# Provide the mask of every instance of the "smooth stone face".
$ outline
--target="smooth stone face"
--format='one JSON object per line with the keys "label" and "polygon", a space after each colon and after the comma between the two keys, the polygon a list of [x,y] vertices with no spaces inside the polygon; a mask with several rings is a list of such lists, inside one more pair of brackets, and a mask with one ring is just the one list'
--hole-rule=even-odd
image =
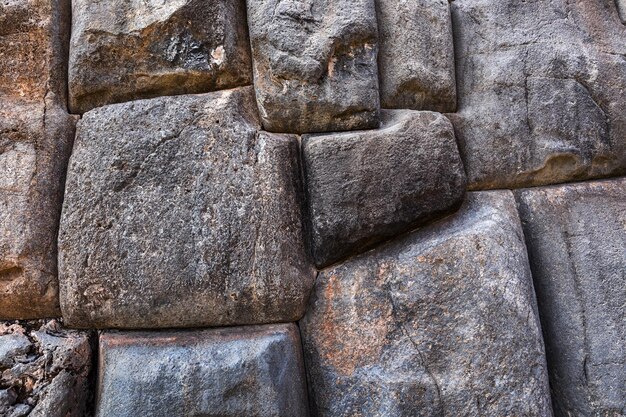
{"label": "smooth stone face", "polygon": [[376,243],[408,230],[421,223],[441,217],[459,206],[465,191],[465,175],[457,147],[451,123],[441,114],[430,112],[387,110],[382,113],[383,124],[380,129],[303,137],[303,154],[308,189],[314,259],[319,267],[327,265],[355,252],[361,251]]}
{"label": "smooth stone face", "polygon": [[552,416],[543,343],[523,236],[512,193],[503,191],[471,193],[458,213],[390,244],[352,259],[343,264],[320,272],[307,314],[300,322],[312,409],[317,416],[444,416]]}
{"label": "smooth stone face", "polygon": [[269,131],[299,133],[336,131],[375,128],[379,126],[379,106],[377,64],[377,32],[376,13],[373,0],[256,0],[247,2],[250,37],[253,58],[254,78],[257,100],[264,128]]}
{"label": "smooth stone face", "polygon": [[86,415],[88,402],[92,394],[92,334],[83,332],[65,330],[55,320],[47,321],[42,320],[30,322],[0,322],[0,416],[63,417],[82,417]]}
{"label": "smooth stone face", "polygon": [[522,2],[515,0],[456,0],[451,5],[453,16],[457,65],[459,105],[457,114],[450,115],[456,130],[472,189],[525,187],[626,173],[626,95],[623,88],[626,83],[626,27],[621,22],[614,1],[567,0]]}
{"label": "smooth stone face", "polygon": [[82,113],[96,107],[140,98],[191,93],[199,93],[251,84],[251,62],[245,22],[245,0],[121,0],[109,1],[73,0],[73,27],[69,66],[70,107],[73,112]]}
{"label": "smooth stone face", "polygon": [[73,326],[131,328],[229,325],[296,321],[302,316],[314,278],[314,270],[304,250],[301,204],[302,191],[296,136],[260,132],[251,87],[201,95],[168,97],[109,106],[89,112],[81,120],[69,169],[59,241],[61,304],[65,320]]}
{"label": "smooth stone face", "polygon": [[56,251],[56,238],[63,194],[64,175],[74,133],[75,120],[65,112],[65,68],[57,58],[63,54],[63,38],[69,37],[69,6],[63,1],[12,1],[0,3],[0,102],[0,319],[26,319],[59,315]]}
{"label": "smooth stone face", "polygon": [[382,108],[405,108],[419,110],[431,110],[443,112],[454,112],[456,107],[456,93],[454,51],[451,20],[448,0],[376,0],[376,4],[379,32],[379,52],[378,57],[380,80],[380,96]]}
{"label": "smooth stone face", "polygon": [[148,333],[144,332],[104,333],[100,339],[100,376],[96,417],[189,416],[195,415],[229,417],[251,416],[266,417],[304,417],[308,416],[305,379],[299,333],[295,324],[285,324],[208,330]]}
{"label": "smooth stone face", "polygon": [[621,179],[521,190],[517,195],[529,252],[545,339],[555,413],[559,416],[626,416],[626,318],[625,314],[626,292],[626,179]]}

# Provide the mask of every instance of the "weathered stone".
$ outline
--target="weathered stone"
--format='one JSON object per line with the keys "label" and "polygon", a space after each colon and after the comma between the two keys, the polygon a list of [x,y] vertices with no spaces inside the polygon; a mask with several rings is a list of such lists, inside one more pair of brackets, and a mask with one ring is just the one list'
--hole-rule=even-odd
{"label": "weathered stone", "polygon": [[208,416],[235,417],[251,416],[266,417],[283,416],[303,417],[308,416],[304,370],[298,328],[293,324],[206,330],[150,333],[142,332],[104,333],[100,340],[100,364],[101,374],[98,390],[97,416],[133,417],[138,416]]}
{"label": "weathered stone", "polygon": [[626,246],[626,179],[521,190],[517,195],[524,229],[526,236],[544,334],[555,412],[559,416],[626,416]]}
{"label": "weathered stone", "polygon": [[429,112],[387,110],[382,112],[382,128],[374,130],[307,136],[303,137],[303,155],[308,188],[313,251],[317,266],[323,266],[405,231],[421,223],[443,216],[459,206],[465,191],[465,175],[450,122],[441,114]]}
{"label": "weathered stone", "polygon": [[160,98],[107,106],[86,113],[79,124],[74,150],[70,163],[59,240],[59,261],[61,288],[61,306],[67,323],[79,327],[107,327],[130,328],[229,325],[295,321],[302,316],[314,278],[314,271],[303,245],[301,202],[302,193],[297,136],[260,133],[252,87],[212,93]]}
{"label": "weathered stone", "polygon": [[73,112],[82,113],[95,107],[140,98],[190,93],[199,93],[251,84],[251,63],[245,19],[245,0],[123,0],[109,1],[73,0],[72,31],[69,72],[70,106]]}
{"label": "weathered stone", "polygon": [[523,236],[513,197],[509,191],[469,193],[466,202],[457,214],[381,248],[356,257],[341,265],[320,272],[307,314],[300,323],[311,403],[316,416],[444,416],[552,416],[542,337]]}
{"label": "weathered stone", "polygon": [[63,1],[24,1],[0,2],[0,319],[25,319],[59,315],[56,252],[56,237],[61,207],[65,170],[71,147],[75,121],[65,110],[65,67],[60,59],[66,49],[64,42],[69,36],[69,5]]}
{"label": "weathered stone", "polygon": [[55,320],[32,322],[0,322],[0,415],[10,417],[28,416],[37,417],[84,417],[92,394],[92,377],[91,372],[92,342],[90,333],[65,330]]}
{"label": "weathered stone", "polygon": [[376,0],[379,34],[379,53],[378,57],[380,80],[380,95],[381,105],[386,108],[405,108],[419,110],[433,110],[443,112],[454,112],[456,107],[456,92],[453,35],[448,0]]}
{"label": "weathered stone", "polygon": [[624,89],[626,82],[626,28],[620,21],[615,3],[611,1],[565,0],[545,0],[521,2],[517,0],[456,0],[451,5],[455,30],[459,103],[458,114],[450,115],[455,127],[472,189],[533,186],[622,173],[626,171],[626,95]]}
{"label": "weathered stone", "polygon": [[377,60],[377,27],[374,0],[259,0],[248,2],[248,21],[254,66],[254,79],[258,104],[264,128],[269,131],[299,133],[351,130],[379,127],[379,106]]}

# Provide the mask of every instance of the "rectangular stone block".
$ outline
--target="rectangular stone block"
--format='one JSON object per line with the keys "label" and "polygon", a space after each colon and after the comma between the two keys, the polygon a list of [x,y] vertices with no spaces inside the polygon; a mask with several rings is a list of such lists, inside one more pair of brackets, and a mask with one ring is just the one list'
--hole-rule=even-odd
{"label": "rectangular stone block", "polygon": [[65,66],[62,60],[69,35],[69,3],[54,0],[38,1],[20,0],[0,3],[0,128],[0,319],[25,319],[59,316],[56,237],[61,208],[65,171],[73,140],[75,120],[65,111]]}
{"label": "rectangular stone block", "polygon": [[118,0],[112,1],[72,0],[72,37],[69,62],[70,109],[76,113],[83,113],[96,107],[135,99],[177,94],[200,93],[246,85],[252,82],[251,60],[245,21],[245,0]]}
{"label": "rectangular stone block", "polygon": [[66,330],[55,320],[40,321],[0,322],[0,415],[8,417],[83,417],[90,414],[89,405],[93,395],[93,382],[95,375],[92,365],[92,348],[95,341],[92,333]]}
{"label": "rectangular stone block", "polygon": [[528,247],[546,345],[555,414],[559,416],[626,416],[626,178],[610,180],[522,190],[516,193]]}
{"label": "rectangular stone block", "polygon": [[469,193],[467,200],[458,213],[412,234],[320,272],[307,313],[300,323],[312,410],[316,416],[552,416],[552,411],[542,336],[523,235],[513,196],[509,191]]}
{"label": "rectangular stone block", "polygon": [[442,112],[454,112],[456,107],[456,92],[454,50],[450,12],[448,0],[377,0],[376,4],[379,34],[379,51],[378,55],[381,105],[385,108],[404,108],[418,110],[430,110]]}
{"label": "rectangular stone block", "polygon": [[403,110],[383,110],[381,128],[372,130],[303,136],[303,156],[308,189],[313,255],[318,266],[325,266],[428,221],[442,217],[458,207],[465,193],[466,179],[456,142],[452,125],[446,117],[438,113]]}
{"label": "rectangular stone block", "polygon": [[167,97],[106,106],[86,113],[79,124],[69,169],[59,239],[61,306],[66,323],[78,327],[151,328],[232,325],[296,321],[303,315],[315,273],[303,243],[302,195],[297,137],[261,132],[251,87],[204,94]]}
{"label": "rectangular stone block", "polygon": [[107,332],[100,336],[100,374],[96,417],[122,417],[149,416],[155,417],[188,416],[209,416],[232,417],[247,416],[270,417],[304,417],[308,416],[305,379],[299,333],[295,324],[286,324],[209,330],[154,332]]}
{"label": "rectangular stone block", "polygon": [[626,172],[626,95],[623,87],[626,83],[626,42],[626,27],[621,23],[615,3],[610,1],[565,0],[521,2],[517,0],[457,0],[450,3],[453,15],[457,64],[459,106],[457,113],[449,115],[455,128],[467,170],[471,189],[528,187],[616,175]]}
{"label": "rectangular stone block", "polygon": [[375,128],[379,126],[379,105],[377,59],[377,27],[374,0],[255,0],[247,2],[249,31],[252,50],[254,79],[257,101],[264,128],[269,131],[297,133],[320,132]]}

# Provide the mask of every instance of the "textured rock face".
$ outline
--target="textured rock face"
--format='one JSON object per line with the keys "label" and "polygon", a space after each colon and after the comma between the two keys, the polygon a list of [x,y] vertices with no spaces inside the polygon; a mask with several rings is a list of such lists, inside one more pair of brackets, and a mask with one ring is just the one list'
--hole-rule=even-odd
{"label": "textured rock face", "polygon": [[107,104],[154,96],[204,92],[251,84],[251,62],[245,20],[245,0],[215,0],[211,1],[193,0],[123,0],[111,1],[73,0],[73,24],[69,71],[70,107],[73,112],[82,113],[93,108]]}
{"label": "textured rock face", "polygon": [[382,112],[382,128],[375,130],[308,136],[303,137],[303,151],[308,190],[314,259],[319,266],[327,265],[357,251],[407,230],[420,223],[445,215],[460,204],[465,190],[465,175],[458,151],[452,126],[442,114],[403,110]]}
{"label": "textured rock face", "polygon": [[81,327],[167,327],[246,324],[297,320],[302,316],[314,277],[314,271],[305,253],[302,234],[301,191],[297,137],[260,132],[251,87],[201,95],[161,98],[109,106],[89,112],[81,120],[70,165],[59,240],[59,256],[62,309],[68,324]]}
{"label": "textured rock face", "polygon": [[623,87],[626,82],[626,62],[623,57],[626,52],[626,27],[620,21],[614,2],[608,1],[566,0],[522,2],[515,0],[458,0],[451,3],[455,25],[455,43],[459,81],[459,113],[451,116],[456,129],[472,188],[514,187],[546,184],[626,172],[626,95]]}
{"label": "textured rock face", "polygon": [[299,334],[296,325],[288,324],[186,332],[138,333],[105,333],[100,340],[100,364],[102,372],[98,389],[97,416],[133,417],[138,416],[183,416],[199,415],[228,417],[259,416],[307,417],[306,388]]}
{"label": "textured rock face", "polygon": [[420,0],[416,1],[394,0],[377,0],[376,4],[379,30],[379,51],[380,97],[382,108],[405,108],[419,110],[433,110],[443,112],[454,112],[456,107],[456,94],[454,52],[452,29],[448,0]]}
{"label": "textured rock face", "polygon": [[559,416],[626,416],[626,312],[624,308],[626,302],[626,179],[612,180],[524,190],[517,194],[533,272],[546,344],[555,412]]}
{"label": "textured rock face", "polygon": [[35,417],[82,417],[86,415],[87,405],[91,395],[91,342],[89,333],[64,330],[55,320],[31,322],[0,322],[0,415],[10,417],[30,416]]}
{"label": "textured rock face", "polygon": [[0,319],[31,318],[59,315],[56,254],[56,237],[63,193],[63,179],[73,136],[75,120],[65,112],[64,65],[59,61],[64,52],[63,38],[68,36],[69,6],[63,1],[13,1],[0,3]]}
{"label": "textured rock face", "polygon": [[357,257],[339,266],[322,271],[319,275],[309,308],[301,324],[312,407],[318,416],[401,416],[552,415],[542,339],[524,241],[512,194],[508,192],[469,193],[467,201],[458,213],[447,219],[382,248]]}
{"label": "textured rock face", "polygon": [[299,133],[337,131],[379,127],[379,106],[377,64],[377,27],[374,0],[257,0],[248,2],[248,20],[254,67],[254,79],[258,104],[264,128],[270,131]]}

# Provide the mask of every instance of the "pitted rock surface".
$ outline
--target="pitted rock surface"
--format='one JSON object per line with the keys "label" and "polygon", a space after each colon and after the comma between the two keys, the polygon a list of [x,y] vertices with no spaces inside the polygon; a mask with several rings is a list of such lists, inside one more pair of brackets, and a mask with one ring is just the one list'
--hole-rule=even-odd
{"label": "pitted rock surface", "polygon": [[308,379],[311,406],[316,416],[343,416],[352,415],[375,416],[523,416],[552,416],[543,343],[524,240],[512,193],[508,191],[468,193],[467,201],[457,214],[396,241],[320,272],[307,314],[300,322]]}
{"label": "pitted rock surface", "polygon": [[73,112],[82,113],[99,106],[142,98],[189,93],[200,93],[250,84],[252,80],[251,63],[246,25],[244,0],[171,0],[123,0],[109,1],[73,0],[73,24],[69,74],[70,106]]}
{"label": "pitted rock surface", "polygon": [[47,321],[42,320],[29,322],[0,322],[0,415],[8,417],[83,417],[90,414],[88,406],[92,395],[92,338],[90,333],[74,331],[63,329],[56,320]]}
{"label": "pitted rock surface", "polygon": [[249,27],[254,67],[254,80],[258,105],[264,128],[269,131],[297,133],[338,131],[379,127],[379,106],[377,60],[377,26],[374,0],[256,0],[247,2]]}
{"label": "pitted rock surface", "polygon": [[626,28],[620,20],[615,1],[547,0],[527,2],[515,0],[455,0],[452,5],[457,63],[459,106],[457,114],[451,114],[468,173],[470,187],[474,189],[524,187],[620,174],[626,171],[626,96],[624,88],[626,84]]}
{"label": "pitted rock surface", "polygon": [[297,327],[293,324],[208,330],[168,332],[105,332],[100,339],[100,362],[101,376],[98,389],[97,417],[111,416],[122,417],[151,416],[158,417],[207,415],[225,417],[304,417],[308,416],[305,379],[300,341]]}
{"label": "pitted rock surface", "polygon": [[452,31],[452,25],[448,0],[419,0],[415,1],[395,0],[376,0],[379,34],[379,69],[381,106],[385,108],[403,108],[419,110],[432,110],[442,112],[454,112],[456,107],[456,95],[454,49]]}
{"label": "pitted rock surface", "polygon": [[56,239],[61,208],[65,170],[71,149],[75,120],[65,111],[65,66],[62,60],[65,51],[64,42],[69,36],[69,3],[62,1],[18,1],[0,2],[0,319],[27,319],[59,315],[56,250]]}
{"label": "pitted rock surface", "polygon": [[59,240],[61,305],[66,322],[72,326],[131,328],[229,325],[295,321],[302,316],[314,278],[314,271],[303,244],[302,195],[297,137],[261,132],[251,87],[200,95],[167,97],[108,106],[88,112],[79,124],[74,150],[70,163]]}
{"label": "pitted rock surface", "polygon": [[626,178],[612,180],[521,190],[517,195],[528,247],[545,339],[555,413],[558,416],[626,416],[626,253]]}
{"label": "pitted rock surface", "polygon": [[459,207],[465,192],[466,179],[451,124],[446,117],[438,113],[401,110],[384,110],[381,129],[307,136],[303,136],[303,154],[308,190],[313,252],[317,266],[324,266],[406,231],[417,225],[444,216]]}

